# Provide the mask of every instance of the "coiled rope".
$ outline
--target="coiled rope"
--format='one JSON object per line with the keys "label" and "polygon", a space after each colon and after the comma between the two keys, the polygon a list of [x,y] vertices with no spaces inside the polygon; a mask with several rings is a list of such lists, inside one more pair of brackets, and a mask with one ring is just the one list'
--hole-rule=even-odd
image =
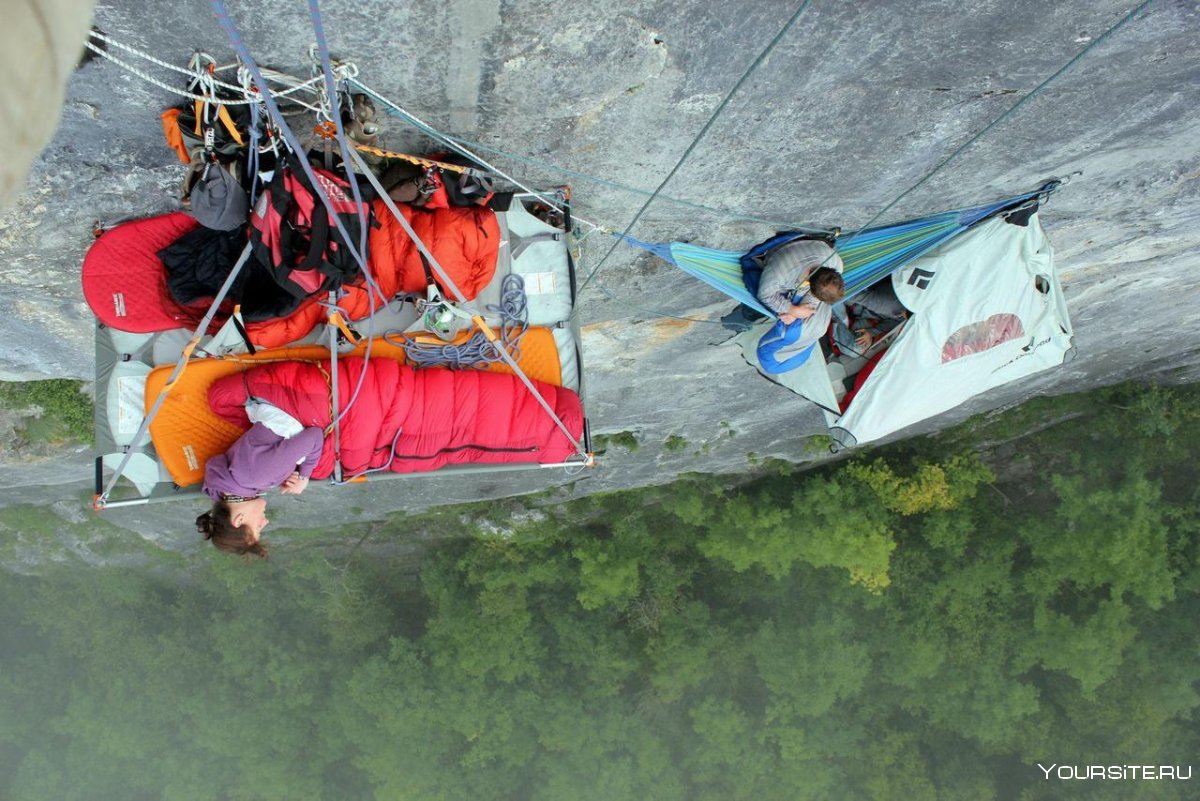
{"label": "coiled rope", "polygon": [[453,369],[481,368],[504,361],[499,351],[501,347],[516,361],[520,358],[519,344],[528,329],[527,314],[527,299],[522,276],[510,273],[502,279],[500,304],[496,305],[489,304],[486,308],[500,317],[499,337],[494,344],[479,330],[463,343],[432,343],[410,339],[395,330],[385,333],[384,340],[403,348],[407,359],[417,368],[438,366]]}

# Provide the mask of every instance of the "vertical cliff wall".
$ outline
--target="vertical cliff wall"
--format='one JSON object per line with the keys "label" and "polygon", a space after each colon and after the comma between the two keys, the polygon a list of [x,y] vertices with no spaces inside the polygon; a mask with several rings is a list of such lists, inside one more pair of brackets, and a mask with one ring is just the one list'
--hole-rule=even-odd
{"label": "vertical cliff wall", "polygon": [[[860,225],[1126,15],[1136,3],[1086,0],[949,3],[932,0],[844,3],[816,0],[745,85],[633,232],[642,239],[686,239],[718,247],[741,248],[788,224]],[[710,3],[480,0],[399,4],[361,0],[322,4],[332,50],[359,65],[363,81],[440,128],[522,158],[496,155],[496,163],[538,184],[572,183],[580,216],[620,230],[675,163],[733,84],[796,9],[779,2]],[[886,216],[893,219],[1023,191],[1051,176],[1075,176],[1042,215],[1063,267],[1080,356],[1069,367],[982,398],[952,418],[1044,391],[1063,391],[1169,367],[1193,376],[1200,360],[1197,273],[1200,214],[1200,16],[1194,3],[1162,0],[1107,40]],[[646,255],[622,248],[607,262],[583,296],[590,413],[597,433],[632,432],[638,451],[613,448],[592,486],[614,487],[665,480],[683,470],[744,470],[747,454],[803,458],[802,433],[816,431],[821,418],[793,395],[756,377],[715,324],[674,318],[714,320],[730,305],[714,292]],[[78,287],[78,270],[94,222],[174,209],[181,167],[162,143],[157,113],[176,98],[107,62],[84,66],[71,81],[59,133],[35,166],[24,196],[0,224],[0,376],[91,376],[91,319]],[[198,47],[225,61],[233,54],[205,2],[128,1],[99,7],[96,24],[116,38],[180,65]],[[247,42],[263,63],[305,75],[312,30],[305,4],[254,0],[229,4]],[[393,508],[438,498],[483,497],[529,487],[524,478],[511,485],[432,486],[407,497],[371,501]],[[392,147],[425,148],[426,140],[389,118],[382,140]],[[598,234],[585,242],[585,273],[609,247]],[[151,73],[177,85],[171,74],[150,66]]]}

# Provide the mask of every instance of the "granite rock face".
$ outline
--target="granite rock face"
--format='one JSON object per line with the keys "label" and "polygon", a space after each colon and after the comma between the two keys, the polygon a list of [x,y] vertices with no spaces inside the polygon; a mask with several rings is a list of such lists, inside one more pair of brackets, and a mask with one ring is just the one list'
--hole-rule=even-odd
{"label": "granite rock face", "polygon": [[[816,0],[744,85],[632,232],[641,239],[690,241],[737,250],[795,224],[860,226],[1110,28],[1137,4],[1107,0],[841,3]],[[362,81],[435,126],[509,155],[483,150],[499,166],[534,185],[572,184],[579,217],[621,231],[669,171],[743,72],[795,9],[756,0],[741,3],[452,0],[404,4],[360,0],[321,4],[331,49],[359,65]],[[923,431],[1039,393],[1072,391],[1151,372],[1194,380],[1200,367],[1200,296],[1194,277],[1200,264],[1200,13],[1193,2],[1161,0],[1115,33],[884,216],[896,219],[1024,191],[1052,176],[1073,176],[1042,214],[1062,267],[1080,355],[1067,367],[989,394],[923,427]],[[637,450],[614,446],[578,492],[657,483],[689,471],[746,471],[748,456],[810,459],[803,436],[823,430],[818,411],[751,371],[715,320],[731,306],[720,295],[648,255],[620,247],[606,260],[582,296],[589,414],[595,434],[633,433]],[[85,65],[71,80],[59,133],[32,170],[26,193],[0,223],[0,378],[92,375],[91,320],[77,282],[93,222],[171,211],[183,170],[162,142],[157,113],[176,100],[167,92],[107,62]],[[541,474],[477,482],[424,479],[338,491],[315,487],[299,501],[278,504],[277,525],[299,524],[319,509],[330,524],[453,501],[494,497],[545,487],[548,476]],[[227,63],[233,55],[206,2],[165,4],[127,0],[97,9],[97,25],[115,38],[180,65],[198,47]],[[305,4],[249,0],[229,4],[242,33],[261,63],[306,76],[312,29]],[[193,547],[185,522],[195,511],[158,507],[111,514],[117,525],[155,534],[165,546]],[[389,117],[381,140],[390,147],[429,150],[428,140]],[[84,491],[79,484],[0,491],[3,503]],[[582,271],[588,274],[608,252],[611,240],[598,233],[584,241]],[[22,465],[0,466],[0,486],[16,488]],[[176,86],[180,77],[150,66],[148,72]]]}

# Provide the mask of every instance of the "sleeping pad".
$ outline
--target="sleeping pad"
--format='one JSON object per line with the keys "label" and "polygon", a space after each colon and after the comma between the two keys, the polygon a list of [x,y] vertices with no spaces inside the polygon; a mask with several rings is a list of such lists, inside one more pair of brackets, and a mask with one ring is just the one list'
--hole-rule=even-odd
{"label": "sleeping pad", "polygon": [[[394,472],[431,471],[448,464],[526,462],[557,463],[576,452],[572,444],[518,378],[510,374],[433,368],[414,369],[392,359],[350,357],[338,360],[340,407],[349,410],[340,421],[342,474],[348,478],[371,468],[387,467]],[[306,426],[328,427],[331,421],[330,362],[283,361],[256,366],[247,371],[218,379],[209,389],[208,400],[215,414],[245,430],[250,427],[243,405],[250,396],[282,408]],[[583,414],[579,396],[569,390],[534,380],[535,387],[577,440],[582,436]],[[313,478],[325,478],[333,473],[335,455],[332,435],[328,435]],[[349,403],[361,376],[364,382],[356,399]]]}

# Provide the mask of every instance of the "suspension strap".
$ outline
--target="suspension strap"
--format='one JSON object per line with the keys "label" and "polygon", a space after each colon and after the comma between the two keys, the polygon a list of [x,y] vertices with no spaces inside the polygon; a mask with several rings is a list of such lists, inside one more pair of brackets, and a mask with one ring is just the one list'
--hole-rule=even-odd
{"label": "suspension strap", "polygon": [[243,321],[241,310],[241,305],[237,304],[234,308],[231,319],[237,332],[243,341],[250,355],[255,355],[257,350],[251,340]]}
{"label": "suspension strap", "polygon": [[509,234],[511,246],[511,258],[514,260],[518,259],[529,246],[535,243],[545,241],[561,241],[564,235],[559,232],[545,232],[523,237],[511,232]]}
{"label": "suspension strap", "polygon": [[[337,333],[339,329],[334,320],[340,321],[342,315],[337,311],[331,311],[329,315],[328,331],[329,335],[329,349],[331,364],[331,374],[329,378],[331,405],[331,427],[334,440],[334,480],[341,482],[340,439],[339,388],[338,351]],[[337,294],[331,290],[329,294],[329,304],[336,309]]]}
{"label": "suspension strap", "polygon": [[[225,32],[244,67],[252,77],[274,126],[287,146],[295,153],[303,153],[305,149],[285,119],[269,89],[264,72],[258,66],[237,29],[223,0],[208,0],[218,22]],[[366,256],[367,238],[369,226],[364,218],[359,243],[354,243],[307,158],[300,158],[296,161],[305,174],[316,195],[329,213],[330,222],[334,224],[359,267],[368,286],[380,297],[385,297],[372,275]],[[324,87],[327,96],[333,84],[333,77],[315,3],[309,2],[314,18],[314,27],[321,53],[325,75]],[[338,143],[345,164],[350,164],[350,151],[346,144],[339,114],[333,114],[333,121],[338,130]],[[340,80],[351,80],[358,73],[354,65],[342,63],[336,68]],[[356,400],[366,374],[364,370],[350,400],[338,416],[344,416]],[[364,208],[357,180],[352,172],[349,176],[352,192],[360,209]],[[372,340],[368,332],[366,359],[370,357]],[[373,305],[376,295],[368,293]]]}

